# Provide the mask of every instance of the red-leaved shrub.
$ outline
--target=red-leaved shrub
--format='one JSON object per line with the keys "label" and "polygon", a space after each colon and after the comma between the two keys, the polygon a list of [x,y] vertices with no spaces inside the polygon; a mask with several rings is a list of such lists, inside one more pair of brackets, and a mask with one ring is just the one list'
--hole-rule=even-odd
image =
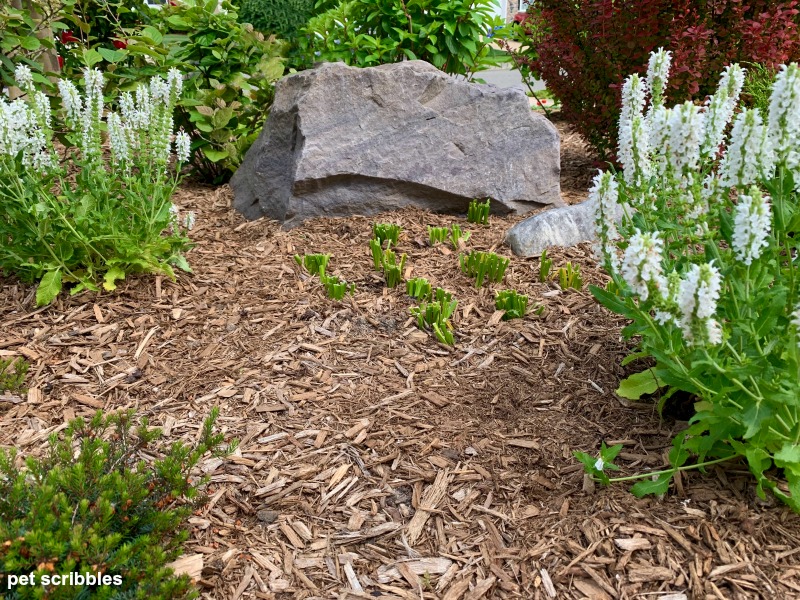
{"label": "red-leaved shrub", "polygon": [[624,78],[631,73],[645,73],[650,51],[663,46],[673,52],[673,64],[667,96],[670,103],[703,98],[715,90],[718,73],[730,62],[756,62],[769,67],[800,59],[800,13],[798,0],[573,0],[537,0],[531,18],[538,20],[544,29],[544,33],[529,66],[545,80],[548,88],[561,101],[563,117],[581,132],[603,160],[613,159],[616,145],[615,133],[621,102],[621,86]]}

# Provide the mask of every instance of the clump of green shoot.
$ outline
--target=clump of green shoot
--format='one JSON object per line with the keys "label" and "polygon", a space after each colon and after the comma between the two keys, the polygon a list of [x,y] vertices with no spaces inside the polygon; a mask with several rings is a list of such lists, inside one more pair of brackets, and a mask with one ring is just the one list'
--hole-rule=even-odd
{"label": "clump of green shoot", "polygon": [[398,262],[398,260],[395,252],[388,247],[383,253],[382,264],[387,287],[392,288],[396,287],[403,279],[402,275],[406,259],[406,254],[402,254]]}
{"label": "clump of green shoot", "polygon": [[429,302],[423,302],[418,306],[410,308],[411,315],[416,318],[417,326],[422,330],[431,330],[439,342],[448,345],[454,345],[454,338],[451,324],[449,320],[456,310],[458,302],[452,298],[452,294],[438,287]]}
{"label": "clump of green shoot", "polygon": [[428,226],[429,238],[429,242],[430,246],[434,246],[438,243],[443,243],[449,240],[455,250],[459,250],[461,242],[466,243],[472,233],[462,231],[458,224],[454,224],[449,229],[445,227],[436,227]]}
{"label": "clump of green shoot", "polygon": [[320,273],[320,279],[329,298],[336,300],[342,300],[346,294],[353,294],[355,291],[355,284],[348,284],[347,282],[335,275],[329,276],[324,273]]}
{"label": "clump of green shoot", "polygon": [[502,310],[506,312],[501,319],[508,320],[516,318],[521,318],[525,316],[527,310],[528,300],[528,296],[520,294],[515,290],[505,290],[497,292],[495,305],[497,310]]}
{"label": "clump of green shoot", "polygon": [[373,226],[373,239],[377,240],[382,247],[387,241],[391,244],[397,245],[400,233],[402,229],[398,224],[375,223]]}
{"label": "clump of green shoot", "polygon": [[30,365],[27,361],[21,358],[13,359],[0,359],[0,394],[5,392],[16,393],[24,392],[24,384]]}
{"label": "clump of green shoot", "polygon": [[463,232],[458,224],[453,224],[450,229],[449,238],[454,250],[459,250],[462,240],[465,244],[467,242],[471,235],[470,231]]}
{"label": "clump of green shoot", "polygon": [[381,243],[378,239],[371,239],[369,243],[370,248],[374,266],[375,270],[383,270],[383,249]]}
{"label": "clump of green shoot", "polygon": [[565,266],[559,269],[558,273],[559,285],[564,290],[571,288],[580,290],[583,286],[583,283],[579,265],[572,265],[571,262],[567,262]]}
{"label": "clump of green shoot", "polygon": [[475,279],[475,284],[478,288],[482,286],[484,281],[498,282],[502,281],[510,260],[499,256],[491,252],[482,252],[474,250],[467,255],[461,254],[459,258],[462,272],[469,277]]}
{"label": "clump of green shoot", "polygon": [[425,299],[431,296],[432,291],[432,287],[426,278],[414,278],[406,281],[407,294],[411,297],[417,299]]}
{"label": "clump of green shoot", "polygon": [[448,237],[449,231],[447,227],[440,227],[428,226],[429,240],[429,245],[434,246],[438,243],[444,243]]}
{"label": "clump of green shoot", "polygon": [[547,252],[548,251],[544,250],[541,255],[540,260],[539,280],[542,284],[548,280],[552,266],[552,261],[547,256]]}
{"label": "clump of green shoot", "polygon": [[477,199],[471,201],[468,209],[467,218],[468,222],[486,225],[488,225],[488,220],[490,209],[490,200],[486,198],[486,201],[481,203]]}
{"label": "clump of green shoot", "polygon": [[327,265],[331,257],[329,254],[307,254],[302,257],[298,255],[294,256],[295,261],[311,275],[317,275],[324,274]]}

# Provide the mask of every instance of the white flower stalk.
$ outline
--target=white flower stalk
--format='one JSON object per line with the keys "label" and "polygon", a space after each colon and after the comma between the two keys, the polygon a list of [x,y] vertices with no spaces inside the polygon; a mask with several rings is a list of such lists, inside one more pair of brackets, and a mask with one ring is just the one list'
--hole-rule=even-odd
{"label": "white flower stalk", "polygon": [[189,135],[182,129],[176,134],[175,145],[176,155],[179,162],[186,163],[189,161],[191,150],[191,140]]}
{"label": "white flower stalk", "polygon": [[680,315],[678,323],[681,328],[684,338],[690,345],[706,342],[713,344],[721,343],[721,329],[716,321],[712,318],[716,311],[721,285],[721,276],[719,270],[711,263],[701,265],[692,265],[680,283],[677,298]]}
{"label": "white flower stalk", "polygon": [[772,214],[768,196],[762,193],[756,186],[752,186],[747,194],[739,194],[734,216],[734,227],[732,241],[733,249],[737,259],[748,266],[760,257],[763,248],[768,247],[768,238],[771,228],[771,220]]}
{"label": "white flower stalk", "polygon": [[170,91],[170,100],[172,104],[176,103],[182,92],[183,80],[180,71],[174,67],[169,70],[167,77],[167,84]]}
{"label": "white flower stalk", "polygon": [[701,154],[705,157],[715,157],[723,141],[725,129],[732,117],[744,83],[745,71],[736,63],[725,68],[721,77],[716,94],[710,98],[707,104],[704,135],[701,147]]}
{"label": "white flower stalk", "polygon": [[700,155],[701,136],[704,129],[705,116],[701,111],[699,107],[688,101],[673,108],[669,116],[669,137],[667,142],[668,148],[669,163],[676,180],[681,187],[687,187],[693,180],[693,176],[697,172]]}
{"label": "white flower stalk", "polygon": [[19,88],[27,92],[33,85],[33,77],[30,68],[25,65],[20,64],[16,66],[14,74],[15,80]]}
{"label": "white flower stalk", "polygon": [[83,112],[83,101],[80,94],[74,84],[68,80],[60,78],[57,84],[59,89],[63,107],[66,114],[67,124],[74,129],[77,129]]}
{"label": "white flower stalk", "polygon": [[652,165],[650,159],[650,153],[649,142],[650,136],[645,118],[637,113],[631,120],[620,122],[619,133],[618,159],[623,167],[623,175],[627,184],[639,187],[644,186],[649,180],[652,174]]}
{"label": "white flower stalk", "polygon": [[668,79],[672,56],[670,52],[660,48],[656,51],[651,53],[648,66],[647,77],[647,89],[650,95],[651,101],[651,110],[657,107],[663,106],[663,95]]}
{"label": "white flower stalk", "polygon": [[55,159],[52,155],[50,140],[52,132],[45,127],[44,118],[40,119],[37,113],[38,109],[34,98],[27,102],[19,98],[9,103],[0,96],[0,159],[6,157],[12,160],[21,155],[22,163],[25,167],[32,167],[40,171],[45,172],[55,166]]}
{"label": "white flower stalk", "polygon": [[644,108],[645,102],[646,91],[644,83],[636,73],[628,77],[625,81],[622,88],[622,109],[620,117],[620,122],[631,120],[636,115],[641,115]]}
{"label": "white flower stalk", "polygon": [[655,291],[658,299],[662,299],[667,289],[667,280],[664,276],[661,262],[664,250],[664,243],[658,232],[650,233],[643,233],[637,229],[635,234],[629,239],[629,244],[625,251],[620,270],[622,277],[643,302],[650,297],[651,290]]}
{"label": "white flower stalk", "polygon": [[185,217],[184,221],[184,225],[186,230],[192,230],[195,224],[196,220],[196,214],[192,211],[188,211]]}
{"label": "white flower stalk", "polygon": [[103,75],[99,70],[86,68],[84,72],[85,95],[82,115],[80,120],[81,136],[81,150],[85,158],[89,160],[99,160],[102,154],[101,143],[101,126],[104,107],[103,90]]}
{"label": "white flower stalk", "polygon": [[719,171],[720,183],[723,187],[729,188],[735,186],[741,188],[756,182],[760,177],[767,178],[771,177],[775,164],[775,156],[768,132],[758,109],[744,109],[734,120],[729,146],[721,163]]}
{"label": "white flower stalk", "polygon": [[603,261],[607,270],[616,270],[619,261],[613,241],[620,237],[616,224],[622,215],[622,208],[618,201],[618,184],[612,173],[599,171],[593,180],[593,185],[590,191],[588,201],[594,204],[595,212],[595,222],[598,241],[595,245],[595,252],[599,260]]}
{"label": "white flower stalk", "polygon": [[768,119],[768,126],[770,139],[779,162],[786,162],[790,169],[796,169],[800,160],[800,154],[797,149],[798,141],[800,137],[800,68],[795,62],[787,66],[783,65],[774,82],[770,103]]}
{"label": "white flower stalk", "polygon": [[107,122],[107,126],[112,155],[112,162],[117,165],[122,164],[129,169],[130,151],[127,133],[119,116],[117,113],[111,113],[108,117]]}
{"label": "white flower stalk", "polygon": [[670,135],[669,125],[672,113],[672,109],[668,109],[663,106],[656,106],[649,110],[647,116],[648,143],[649,147],[653,152],[652,157],[654,170],[659,177],[663,177],[667,169],[667,163],[666,159]]}

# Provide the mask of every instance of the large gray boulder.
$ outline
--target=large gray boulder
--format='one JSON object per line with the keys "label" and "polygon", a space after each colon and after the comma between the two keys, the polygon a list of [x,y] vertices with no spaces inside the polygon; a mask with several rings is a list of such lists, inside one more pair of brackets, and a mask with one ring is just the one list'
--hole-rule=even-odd
{"label": "large gray boulder", "polygon": [[523,214],[547,204],[561,205],[559,135],[550,122],[531,112],[524,93],[460,81],[421,61],[412,61],[361,69],[334,62],[281,79],[276,85],[275,101],[264,129],[231,181],[235,209],[251,220],[265,215],[292,227],[309,218],[373,214],[412,205],[440,212],[465,211],[471,199],[491,198],[493,212]]}
{"label": "large gray boulder", "polygon": [[569,247],[585,241],[592,241],[596,240],[595,223],[595,202],[588,200],[578,204],[550,209],[532,216],[521,221],[508,230],[505,240],[516,255],[526,257],[539,257],[544,249],[554,246]]}

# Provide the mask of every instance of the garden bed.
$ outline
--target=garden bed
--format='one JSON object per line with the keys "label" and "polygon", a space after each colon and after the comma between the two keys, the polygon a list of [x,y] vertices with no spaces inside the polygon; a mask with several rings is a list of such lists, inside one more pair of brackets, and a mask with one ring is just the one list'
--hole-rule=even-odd
{"label": "garden bed", "polygon": [[[407,311],[413,302],[401,287],[387,291],[367,249],[373,218],[315,220],[288,232],[265,220],[245,222],[231,210],[231,192],[186,184],[175,200],[182,208],[197,211],[196,247],[186,255],[195,273],[169,279],[144,277],[122,283],[118,293],[59,298],[52,307],[33,308],[34,289],[10,280],[0,280],[0,357],[24,355],[31,363],[28,396],[0,403],[0,445],[36,454],[72,417],[104,409],[135,408],[165,430],[167,440],[193,440],[212,406],[221,406],[220,426],[241,445],[234,457],[208,460],[202,466],[212,477],[209,506],[191,519],[186,555],[203,557],[199,588],[206,598],[682,598],[786,598],[800,595],[800,520],[785,507],[757,500],[746,469],[733,467],[682,477],[666,499],[636,499],[623,487],[588,490],[573,450],[595,452],[601,443],[623,443],[623,473],[660,467],[680,422],[659,419],[652,404],[627,404],[614,395],[629,346],[619,338],[623,320],[601,308],[588,293],[538,282],[539,260],[513,258],[503,286],[527,293],[545,312],[505,323],[494,309],[493,287],[476,290],[458,268],[457,254],[442,246],[427,248],[427,225],[448,225],[458,219],[412,209],[380,216],[403,227],[399,251],[408,253],[406,277],[424,276],[458,298],[455,348],[444,347],[416,328]],[[303,276],[291,256],[308,252],[331,253],[329,270],[357,284],[356,296],[339,303],[328,300],[317,280]],[[581,201],[588,186],[592,167],[578,139],[565,136],[563,188],[567,202]],[[470,248],[510,253],[501,245],[504,231],[519,218],[492,218],[489,227],[471,226]],[[569,260],[580,265],[587,285],[604,281],[587,245],[551,253],[555,269]]]}

